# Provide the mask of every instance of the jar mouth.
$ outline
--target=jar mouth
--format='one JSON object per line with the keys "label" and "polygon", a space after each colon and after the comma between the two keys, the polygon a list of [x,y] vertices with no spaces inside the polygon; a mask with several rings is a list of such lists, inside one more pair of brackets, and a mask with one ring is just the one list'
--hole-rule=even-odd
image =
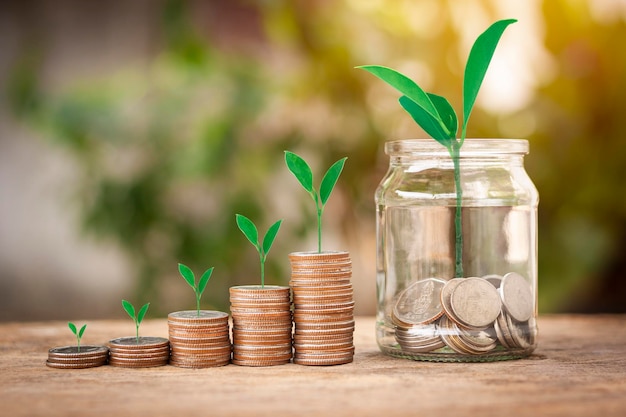
{"label": "jar mouth", "polygon": [[[460,157],[469,156],[502,155],[511,154],[527,154],[529,150],[529,145],[527,140],[523,139],[482,138],[466,138],[461,148],[460,153]],[[385,143],[385,154],[392,156],[449,156],[448,149],[434,139],[407,139],[391,141]]]}

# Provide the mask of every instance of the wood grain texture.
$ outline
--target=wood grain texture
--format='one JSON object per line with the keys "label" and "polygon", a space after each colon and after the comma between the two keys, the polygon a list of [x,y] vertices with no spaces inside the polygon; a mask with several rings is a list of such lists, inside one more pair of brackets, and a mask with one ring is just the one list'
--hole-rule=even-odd
{"label": "wood grain texture", "polygon": [[[297,416],[446,416],[626,416],[626,316],[548,316],[539,318],[539,347],[529,359],[481,364],[425,363],[387,357],[380,353],[375,342],[373,318],[357,318],[355,337],[356,354],[354,363],[332,367],[310,367],[291,364],[264,368],[231,366],[194,370],[169,366],[146,369],[125,369],[108,366],[79,370],[59,370],[46,367],[47,350],[52,347],[72,344],[76,341],[64,322],[0,323],[0,416],[110,416],[118,414],[125,417],[140,416],[276,416],[290,414]],[[82,344],[103,344],[111,338],[131,335],[135,329],[130,321],[90,321]],[[167,336],[166,320],[146,320],[140,330],[141,336]]]}

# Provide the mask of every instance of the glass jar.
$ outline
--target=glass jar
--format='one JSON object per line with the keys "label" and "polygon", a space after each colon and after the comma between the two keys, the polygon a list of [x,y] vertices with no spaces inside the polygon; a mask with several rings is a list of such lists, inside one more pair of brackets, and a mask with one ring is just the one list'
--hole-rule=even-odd
{"label": "glass jar", "polygon": [[[528,141],[512,139],[466,139],[457,157],[453,159],[447,148],[432,139],[389,141],[384,148],[390,159],[390,167],[376,191],[377,219],[377,343],[383,352],[393,356],[417,360],[456,362],[475,362],[521,358],[529,355],[536,348],[537,284],[537,217],[538,193],[523,166],[523,156],[528,153]],[[457,193],[456,183],[460,183],[461,193]]]}

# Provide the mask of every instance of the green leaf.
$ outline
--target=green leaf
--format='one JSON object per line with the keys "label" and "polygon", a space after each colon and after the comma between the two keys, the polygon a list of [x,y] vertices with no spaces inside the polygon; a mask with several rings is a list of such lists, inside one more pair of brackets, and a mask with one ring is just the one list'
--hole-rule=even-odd
{"label": "green leaf", "polygon": [[145,303],[147,304],[143,305],[138,314],[137,319],[137,324],[140,324],[143,320],[146,314],[149,307],[150,303]]}
{"label": "green leaf", "polygon": [[244,216],[236,213],[236,221],[238,226],[241,231],[246,237],[258,250],[260,249],[259,245],[258,232],[257,228],[251,220]]}
{"label": "green leaf", "polygon": [[307,192],[312,193],[314,192],[313,183],[313,178],[312,171],[309,165],[301,157],[294,153],[289,151],[285,151],[285,161],[288,168],[300,183]]}
{"label": "green leaf", "polygon": [[68,326],[69,328],[75,336],[77,333],[77,329],[74,323],[70,322],[68,322]]}
{"label": "green leaf", "polygon": [[82,338],[82,337],[87,326],[86,324],[82,326],[79,332],[78,337],[81,338]]}
{"label": "green leaf", "polygon": [[193,272],[190,268],[183,264],[179,263],[178,266],[179,272],[191,288],[195,290],[196,289],[195,284],[195,277]]}
{"label": "green leaf", "polygon": [[399,101],[402,106],[412,117],[419,126],[437,141],[447,148],[449,148],[452,140],[450,138],[440,125],[437,120],[434,119],[432,115],[427,112],[413,101],[405,96],[401,96]]}
{"label": "green leaf", "polygon": [[122,300],[122,305],[124,309],[131,318],[134,322],[135,320],[135,310],[133,305],[129,302],[125,300]]}
{"label": "green leaf", "polygon": [[214,269],[214,267],[212,267],[205,271],[204,273],[201,277],[198,286],[198,292],[197,290],[198,295],[201,295],[204,291],[208,283]]}
{"label": "green leaf", "polygon": [[449,103],[447,99],[441,96],[429,93],[428,95],[433,103],[437,109],[442,121],[450,133],[449,137],[455,140],[458,129],[458,122],[456,114],[450,103]]}
{"label": "green leaf", "polygon": [[263,240],[263,254],[266,255],[268,254],[278,232],[282,222],[282,220],[279,220],[272,225],[268,230]]}
{"label": "green leaf", "polygon": [[484,32],[477,38],[471,49],[465,69],[463,91],[463,108],[464,112],[463,129],[463,138],[472,109],[489,65],[493,56],[496,47],[505,29],[511,24],[518,20],[513,19],[496,21]]}
{"label": "green leaf", "polygon": [[320,196],[322,207],[325,205],[330,196],[343,169],[347,157],[344,157],[333,164],[328,170],[325,174],[321,182],[320,187]]}
{"label": "green leaf", "polygon": [[357,67],[357,68],[366,70],[396,89],[411,100],[417,105],[423,108],[426,113],[430,114],[434,120],[444,126],[440,116],[435,106],[426,92],[419,87],[414,81],[397,71],[387,67],[375,65],[366,65]]}

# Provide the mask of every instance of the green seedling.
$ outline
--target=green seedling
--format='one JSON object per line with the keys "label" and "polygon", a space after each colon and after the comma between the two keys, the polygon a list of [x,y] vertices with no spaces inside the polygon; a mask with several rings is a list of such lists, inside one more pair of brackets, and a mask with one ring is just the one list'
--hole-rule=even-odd
{"label": "green seedling", "polygon": [[77,328],[75,324],[71,322],[68,322],[68,326],[69,328],[76,337],[77,341],[77,351],[80,352],[80,345],[81,339],[84,333],[87,326],[86,324],[81,327],[79,331]]}
{"label": "green seedling", "polygon": [[252,221],[243,215],[236,214],[236,223],[241,231],[254,246],[259,254],[261,269],[261,287],[264,288],[264,269],[266,257],[269,252],[283,220],[276,221],[268,230],[263,239],[262,244],[260,243],[259,238],[258,229]]}
{"label": "green seedling", "polygon": [[455,235],[455,275],[463,278],[463,263],[462,259],[463,245],[463,238],[461,217],[462,195],[460,168],[460,151],[466,136],[467,124],[481,85],[498,43],[505,29],[517,20],[509,19],[495,22],[477,38],[471,49],[464,73],[463,92],[463,121],[460,136],[457,140],[458,124],[458,119],[454,110],[446,98],[437,95],[425,92],[413,80],[393,69],[376,65],[368,65],[357,67],[373,74],[403,94],[399,100],[400,104],[411,116],[420,127],[448,150],[453,162],[456,194]]}
{"label": "green seedling", "polygon": [[294,153],[289,151],[285,151],[285,161],[288,168],[315,202],[317,214],[318,238],[318,252],[322,253],[322,215],[326,204],[332,192],[343,169],[347,156],[335,162],[328,170],[323,177],[319,187],[319,191],[314,188],[312,171],[309,165],[301,157]]}
{"label": "green seedling", "polygon": [[150,302],[142,306],[138,313],[139,314],[135,314],[135,309],[133,305],[129,302],[125,300],[122,300],[122,305],[124,309],[130,317],[134,321],[136,328],[136,337],[137,345],[139,342],[139,327],[145,316],[149,307]]}
{"label": "green seedling", "polygon": [[210,268],[203,273],[198,283],[195,282],[195,276],[193,272],[190,268],[183,264],[179,263],[178,266],[179,272],[188,284],[194,291],[196,297],[197,315],[200,318],[200,301],[202,294],[204,291],[212,274],[214,267]]}

